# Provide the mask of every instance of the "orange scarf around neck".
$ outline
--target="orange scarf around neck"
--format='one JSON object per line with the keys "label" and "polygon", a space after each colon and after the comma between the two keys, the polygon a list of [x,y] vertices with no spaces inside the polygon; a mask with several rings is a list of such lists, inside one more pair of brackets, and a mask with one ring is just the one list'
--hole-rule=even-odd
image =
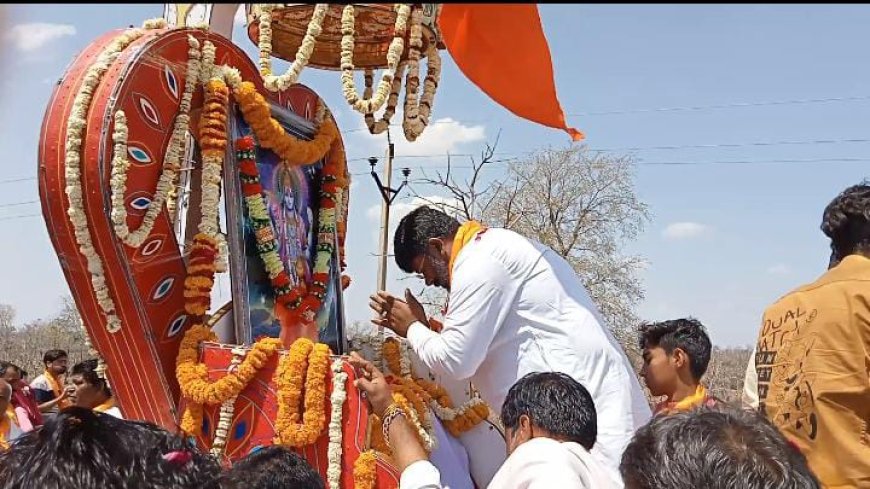
{"label": "orange scarf around neck", "polygon": [[115,406],[114,398],[110,396],[106,401],[99,405],[93,408],[93,411],[103,413]]}
{"label": "orange scarf around neck", "polygon": [[474,238],[478,233],[487,229],[487,228],[477,221],[471,221],[466,222],[460,226],[455,235],[453,241],[450,258],[448,265],[449,278],[452,282],[452,275],[455,262],[462,248]]}
{"label": "orange scarf around neck", "polygon": [[[56,378],[49,370],[45,370],[44,374],[54,394],[55,398],[60,397],[62,393],[61,386],[59,378]],[[57,403],[58,409],[63,409],[71,405],[71,403],[67,398]]]}

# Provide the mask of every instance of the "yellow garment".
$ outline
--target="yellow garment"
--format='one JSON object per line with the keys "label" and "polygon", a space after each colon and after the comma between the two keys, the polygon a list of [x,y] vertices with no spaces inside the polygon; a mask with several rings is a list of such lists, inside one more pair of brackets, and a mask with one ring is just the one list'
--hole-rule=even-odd
{"label": "yellow garment", "polygon": [[870,259],[859,255],[850,255],[811,284],[793,291],[768,308],[764,314],[755,357],[758,380],[759,407],[784,435],[799,447],[823,486],[831,488],[870,487],[870,436],[867,431],[870,420],[870,380],[867,375],[870,362]]}
{"label": "yellow garment", "polygon": [[694,393],[676,402],[670,401],[666,401],[658,405],[655,410],[656,413],[679,412],[692,410],[693,409],[708,404],[710,401],[707,390],[703,385],[699,384]]}
{"label": "yellow garment", "polygon": [[115,407],[115,402],[113,397],[109,397],[106,401],[99,405],[93,408],[93,411],[102,413],[114,407]]}
{"label": "yellow garment", "polygon": [[8,440],[13,423],[17,425],[17,418],[15,414],[14,409],[10,404],[3,416],[0,416],[0,450],[6,450],[9,448],[10,444]]}
{"label": "yellow garment", "polygon": [[[45,370],[44,375],[52,390],[54,394],[55,398],[61,397],[62,392],[61,383],[49,370]],[[60,410],[70,406],[72,402],[67,399],[64,399],[57,403],[58,410]]]}
{"label": "yellow garment", "polygon": [[448,265],[449,278],[452,280],[452,273],[455,261],[462,248],[476,236],[478,232],[485,230],[487,228],[477,221],[467,221],[459,227],[453,240],[450,258]]}

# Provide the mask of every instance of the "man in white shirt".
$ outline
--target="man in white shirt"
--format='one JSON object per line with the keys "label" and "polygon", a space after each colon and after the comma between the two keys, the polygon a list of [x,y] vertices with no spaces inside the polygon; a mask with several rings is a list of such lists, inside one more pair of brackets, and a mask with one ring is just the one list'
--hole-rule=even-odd
{"label": "man in white shirt", "polygon": [[506,229],[487,229],[473,221],[463,224],[435,209],[421,207],[408,214],[399,224],[394,239],[394,251],[398,265],[405,271],[422,275],[428,285],[441,286],[449,291],[448,306],[442,331],[436,333],[425,326],[428,320],[420,303],[407,290],[404,302],[383,291],[373,296],[370,305],[380,316],[373,323],[389,328],[408,340],[417,355],[433,372],[460,380],[470,378],[491,406],[501,406],[510,387],[519,379],[531,372],[563,372],[579,382],[590,392],[599,415],[597,422],[597,442],[592,452],[618,481],[618,465],[622,452],[636,429],[650,418],[651,412],[632,368],[621,347],[603,324],[603,320],[577,275],[567,261],[545,246]]}
{"label": "man in white shirt", "polygon": [[[508,457],[489,484],[487,489],[610,489],[618,486],[609,473],[589,452],[596,442],[596,413],[593,400],[585,388],[566,374],[551,372],[540,372],[527,375],[510,388],[501,411],[508,439]],[[426,459],[426,455],[411,426],[400,412],[398,416],[386,414],[394,408],[390,388],[383,375],[372,363],[353,353],[349,362],[360,371],[355,385],[364,392],[373,412],[385,419],[385,439],[393,451],[394,459],[401,473],[400,489],[438,489],[453,487],[441,481],[442,474]]]}

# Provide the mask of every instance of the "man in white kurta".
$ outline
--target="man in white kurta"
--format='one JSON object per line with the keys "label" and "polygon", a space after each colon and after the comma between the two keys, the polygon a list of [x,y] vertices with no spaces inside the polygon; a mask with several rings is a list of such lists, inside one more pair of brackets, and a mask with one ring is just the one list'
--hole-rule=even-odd
{"label": "man in white kurta", "polygon": [[[526,373],[544,371],[564,372],[579,382],[591,393],[598,415],[598,439],[591,453],[618,479],[620,457],[636,429],[649,421],[651,413],[639,383],[624,352],[607,328],[579,278],[569,264],[552,250],[509,230],[468,227],[468,223],[437,238],[424,236],[414,219],[442,219],[434,209],[420,208],[405,217],[396,232],[395,249],[398,261],[411,239],[425,239],[424,252],[409,266],[400,262],[400,267],[421,273],[428,283],[449,287],[448,306],[442,330],[437,334],[421,322],[421,306],[406,292],[406,301],[396,300],[384,292],[372,297],[372,308],[382,316],[374,323],[388,327],[406,337],[419,358],[434,372],[458,379],[470,379],[493,409],[500,409],[509,388]],[[446,267],[450,278],[442,277]]]}

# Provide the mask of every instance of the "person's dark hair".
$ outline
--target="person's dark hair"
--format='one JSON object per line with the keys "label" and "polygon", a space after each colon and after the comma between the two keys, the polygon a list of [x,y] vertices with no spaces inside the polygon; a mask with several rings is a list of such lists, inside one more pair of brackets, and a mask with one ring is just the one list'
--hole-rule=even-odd
{"label": "person's dark hair", "polygon": [[831,238],[831,246],[836,262],[851,254],[858,253],[870,254],[870,182],[865,181],[860,184],[848,188],[834,198],[824,211],[821,229],[827,237]]}
{"label": "person's dark hair", "polygon": [[66,351],[59,349],[53,349],[45,352],[43,359],[43,363],[47,364],[68,356]]}
{"label": "person's dark hair", "polygon": [[807,489],[820,487],[800,452],[791,446],[775,427],[758,413],[733,408],[717,407],[657,416],[648,424],[638,430],[623,453],[620,469],[626,489],[693,489],[697,488],[722,489],[740,488],[753,489]]}
{"label": "person's dark hair", "polygon": [[527,415],[533,425],[544,429],[560,439],[575,442],[591,450],[597,438],[597,415],[592,397],[583,385],[564,373],[556,372],[534,372],[526,375],[515,383],[509,390],[503,404],[501,415],[504,426],[512,430],[518,429],[521,415]]}
{"label": "person's dark hair", "polygon": [[690,370],[696,381],[700,381],[707,369],[710,360],[712,345],[704,326],[697,320],[693,318],[685,318],[653,323],[641,324],[639,337],[640,349],[656,347],[660,347],[669,354],[673,353],[674,349],[678,348],[684,351],[689,358]]}
{"label": "person's dark hair", "polygon": [[[32,431],[14,441],[11,449],[0,455],[0,489],[56,488],[65,487],[80,489],[117,489],[140,488],[163,489],[219,489],[220,466],[215,460],[191,447],[180,437],[173,435],[150,423],[126,421],[85,408],[70,407],[49,419],[42,428]],[[166,454],[179,455],[174,458]]]}
{"label": "person's dark hair", "polygon": [[274,445],[258,449],[237,463],[223,475],[221,487],[225,489],[281,489],[285,488],[304,489],[324,489],[324,483],[317,471],[300,455],[284,447]]}
{"label": "person's dark hair", "polygon": [[3,376],[10,369],[17,370],[23,379],[25,376],[25,372],[17,365],[13,363],[6,361],[0,361],[0,376]]}
{"label": "person's dark hair", "polygon": [[94,359],[88,359],[76,364],[71,371],[71,375],[81,375],[86,382],[102,390],[107,396],[111,397],[112,393],[105,379],[99,377],[97,373],[98,360]]}
{"label": "person's dark hair", "polygon": [[394,252],[397,265],[406,273],[413,273],[413,259],[424,254],[429,239],[450,237],[454,235],[460,226],[458,221],[444,212],[425,206],[421,206],[402,218],[394,234]]}

